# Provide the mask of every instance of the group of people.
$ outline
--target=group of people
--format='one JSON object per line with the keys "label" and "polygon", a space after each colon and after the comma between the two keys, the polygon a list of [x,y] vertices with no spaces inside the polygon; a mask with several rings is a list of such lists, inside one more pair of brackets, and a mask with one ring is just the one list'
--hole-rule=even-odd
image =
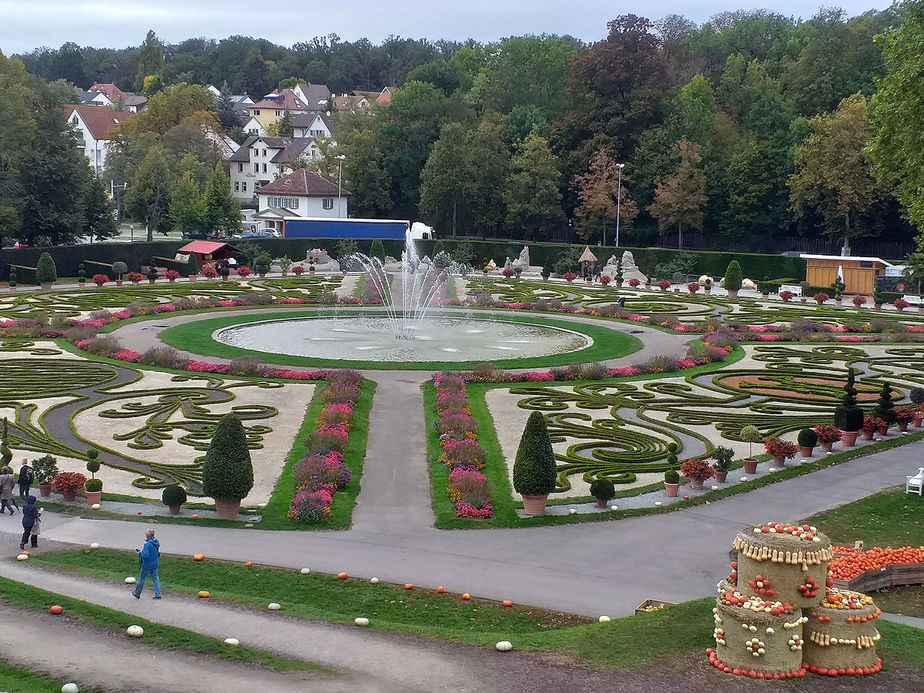
{"label": "group of people", "polygon": [[39,533],[42,509],[36,506],[36,498],[30,494],[30,489],[35,479],[34,471],[29,465],[27,460],[23,459],[22,465],[16,477],[9,466],[0,467],[0,514],[7,510],[13,515],[20,508],[14,495],[14,486],[18,484],[19,488],[19,497],[24,499],[24,505],[21,510],[23,532],[20,544],[20,550],[24,549],[28,541],[33,548],[38,546],[37,538]]}

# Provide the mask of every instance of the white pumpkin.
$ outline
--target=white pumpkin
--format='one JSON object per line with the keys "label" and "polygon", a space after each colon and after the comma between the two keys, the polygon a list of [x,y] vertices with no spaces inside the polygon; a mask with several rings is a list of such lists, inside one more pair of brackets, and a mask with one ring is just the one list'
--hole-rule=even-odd
{"label": "white pumpkin", "polygon": [[660,501],[658,501],[653,504],[657,507],[658,507],[662,506],[662,502]]}
{"label": "white pumpkin", "polygon": [[712,485],[711,490],[716,491],[717,489],[718,491],[720,487],[717,485]]}
{"label": "white pumpkin", "polygon": [[513,648],[511,641],[500,641],[496,643],[495,647],[497,651],[504,652],[511,651]]}
{"label": "white pumpkin", "polygon": [[272,602],[267,605],[267,609],[272,610],[280,610],[282,606],[278,603]]}
{"label": "white pumpkin", "polygon": [[572,508],[573,509],[569,509],[569,515],[573,515],[576,514],[576,510]]}
{"label": "white pumpkin", "polygon": [[601,623],[606,623],[611,621],[610,617],[606,615],[601,615],[597,620]]}
{"label": "white pumpkin", "polygon": [[300,570],[300,574],[305,575],[310,574],[310,572],[311,572],[309,568],[303,568]]}
{"label": "white pumpkin", "polygon": [[91,505],[91,509],[95,510],[99,510],[101,508],[101,504],[97,503]]}
{"label": "white pumpkin", "polygon": [[61,693],[79,693],[79,687],[74,683],[70,682],[64,684],[61,689]]}
{"label": "white pumpkin", "polygon": [[136,578],[131,576],[124,578],[124,583],[127,584],[135,584],[136,580]]}
{"label": "white pumpkin", "polygon": [[619,509],[617,505],[611,505],[610,508],[611,511],[616,511]]}
{"label": "white pumpkin", "polygon": [[740,481],[743,482],[749,481],[747,476],[742,476],[741,478],[740,476]]}
{"label": "white pumpkin", "polygon": [[368,626],[369,624],[369,619],[365,617],[358,617],[354,619],[354,624],[357,626]]}
{"label": "white pumpkin", "polygon": [[370,580],[370,583],[373,584],[379,584],[380,580],[376,577],[372,577]]}
{"label": "white pumpkin", "polygon": [[231,637],[224,639],[224,643],[231,646],[236,646],[240,644],[239,640],[235,638]]}
{"label": "white pumpkin", "polygon": [[29,556],[26,554],[20,554],[16,556],[17,560],[22,561],[28,560]]}
{"label": "white pumpkin", "polygon": [[91,543],[89,546],[90,549],[97,549],[100,547],[99,543],[93,542],[95,543]]}
{"label": "white pumpkin", "polygon": [[138,625],[130,625],[126,630],[127,634],[131,637],[135,638],[139,638],[143,636],[144,632],[142,627]]}

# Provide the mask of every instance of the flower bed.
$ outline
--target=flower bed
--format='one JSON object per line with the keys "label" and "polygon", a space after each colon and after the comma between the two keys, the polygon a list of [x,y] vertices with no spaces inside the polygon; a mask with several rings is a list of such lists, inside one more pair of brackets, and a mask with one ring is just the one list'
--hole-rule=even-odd
{"label": "flower bed", "polygon": [[363,379],[357,371],[339,371],[330,376],[328,388],[323,394],[324,405],[318,417],[315,430],[305,441],[307,456],[293,466],[292,473],[296,483],[296,488],[288,513],[288,519],[303,522],[323,522],[330,518],[332,507],[337,491],[352,482],[352,473],[345,463],[343,454],[349,439],[349,431],[353,427],[355,406],[358,400]]}
{"label": "flower bed", "polygon": [[441,455],[438,460],[449,468],[448,494],[455,507],[456,517],[486,519],[494,516],[491,500],[491,492],[485,475],[481,472],[487,460],[487,453],[477,441],[479,424],[472,417],[466,391],[466,378],[446,373],[439,373],[434,376],[434,385],[436,389],[438,417],[436,427],[440,434]]}

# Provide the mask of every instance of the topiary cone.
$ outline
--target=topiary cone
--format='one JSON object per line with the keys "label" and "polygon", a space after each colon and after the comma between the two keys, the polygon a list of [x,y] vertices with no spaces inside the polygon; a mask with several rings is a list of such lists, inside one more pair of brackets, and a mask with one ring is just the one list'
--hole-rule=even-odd
{"label": "topiary cone", "polygon": [[214,498],[219,516],[224,519],[232,519],[237,516],[241,499],[247,496],[253,486],[253,467],[242,422],[235,414],[227,414],[219,420],[204,460],[202,474],[204,494]]}
{"label": "topiary cone", "polygon": [[543,514],[548,495],[555,489],[557,472],[557,468],[545,418],[539,411],[533,411],[528,419],[518,447],[513,470],[513,482],[515,490],[523,496],[524,506],[528,514]]}

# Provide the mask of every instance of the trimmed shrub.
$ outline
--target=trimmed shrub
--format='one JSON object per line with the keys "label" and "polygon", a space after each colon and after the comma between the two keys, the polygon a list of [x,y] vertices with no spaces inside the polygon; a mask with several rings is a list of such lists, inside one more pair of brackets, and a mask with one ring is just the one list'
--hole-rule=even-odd
{"label": "trimmed shrub", "polygon": [[111,268],[114,274],[120,279],[122,278],[122,275],[126,274],[128,270],[126,263],[121,261],[117,261],[111,264]]}
{"label": "trimmed shrub", "polygon": [[844,431],[852,432],[860,430],[863,426],[864,414],[863,410],[857,404],[857,391],[855,387],[855,371],[850,367],[848,374],[847,380],[844,387],[845,393],[843,397],[842,402],[835,410],[834,422],[837,427]]}
{"label": "trimmed shrub", "polygon": [[57,279],[57,273],[54,260],[48,252],[43,252],[39,258],[36,267],[36,284],[54,283]]}
{"label": "trimmed shrub", "polygon": [[892,394],[892,388],[888,383],[884,383],[881,390],[874,412],[875,416],[890,425],[896,424],[897,419]]}
{"label": "trimmed shrub", "polygon": [[915,404],[920,404],[924,403],[924,388],[919,387],[915,387],[910,390],[909,397],[911,402]]}
{"label": "trimmed shrub", "polygon": [[522,495],[546,495],[555,490],[557,468],[545,418],[539,411],[533,411],[528,419],[517,450],[513,471],[513,482],[515,490]]}
{"label": "trimmed shrub", "polygon": [[226,414],[219,420],[203,463],[202,474],[203,494],[218,499],[244,499],[253,487],[253,467],[247,443],[246,434],[240,418],[234,414]]}
{"label": "trimmed shrub", "polygon": [[813,429],[808,428],[800,430],[797,438],[799,446],[804,447],[815,447],[818,441],[818,434]]}
{"label": "trimmed shrub", "polygon": [[672,484],[679,484],[680,480],[680,474],[675,470],[669,470],[664,473],[664,482]]}
{"label": "trimmed shrub", "polygon": [[369,256],[371,258],[377,258],[384,263],[385,257],[385,251],[381,239],[373,239],[370,245]]}
{"label": "trimmed shrub", "polygon": [[608,501],[615,497],[615,488],[613,483],[607,479],[597,479],[589,485],[591,494],[594,498]]}
{"label": "trimmed shrub", "polygon": [[763,442],[763,437],[758,428],[752,425],[746,425],[741,430],[740,436],[742,441],[749,443],[749,457],[753,457],[753,448],[752,450],[753,443]]}
{"label": "trimmed shrub", "polygon": [[86,454],[89,461],[86,464],[86,468],[91,474],[91,479],[95,479],[95,472],[99,471],[101,466],[98,460],[99,452],[96,448],[89,448]]}
{"label": "trimmed shrub", "polygon": [[741,266],[737,260],[733,260],[728,264],[725,274],[724,289],[731,291],[736,291],[741,289],[743,278]]}
{"label": "trimmed shrub", "polygon": [[42,484],[50,483],[52,479],[59,473],[56,458],[50,455],[46,455],[31,461],[30,466],[33,468],[36,484]]}
{"label": "trimmed shrub", "polygon": [[187,495],[185,489],[181,486],[177,484],[173,484],[165,487],[162,492],[162,501],[165,506],[177,506],[181,505],[187,501]]}

